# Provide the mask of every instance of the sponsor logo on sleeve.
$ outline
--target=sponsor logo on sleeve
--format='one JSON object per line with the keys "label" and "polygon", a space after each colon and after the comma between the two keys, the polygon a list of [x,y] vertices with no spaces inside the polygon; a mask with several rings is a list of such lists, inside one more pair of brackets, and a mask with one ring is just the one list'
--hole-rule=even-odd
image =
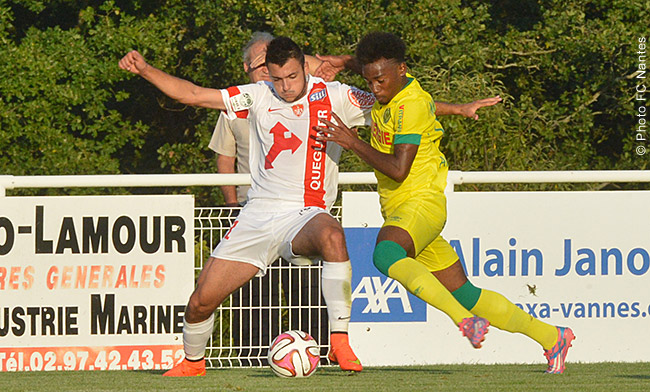
{"label": "sponsor logo on sleeve", "polygon": [[375,101],[375,98],[373,94],[353,87],[347,93],[349,101],[355,106],[364,109],[368,109],[372,107]]}
{"label": "sponsor logo on sleeve", "polygon": [[243,110],[246,110],[251,107],[253,103],[253,99],[250,94],[245,92],[245,93],[240,94],[230,97],[230,102],[232,107],[235,112]]}
{"label": "sponsor logo on sleeve", "polygon": [[320,89],[315,89],[309,96],[309,102],[313,102],[324,99],[327,95],[327,90],[324,88]]}
{"label": "sponsor logo on sleeve", "polygon": [[400,105],[398,111],[398,116],[397,120],[396,133],[402,132],[401,131],[403,127],[403,123],[405,107],[404,105]]}

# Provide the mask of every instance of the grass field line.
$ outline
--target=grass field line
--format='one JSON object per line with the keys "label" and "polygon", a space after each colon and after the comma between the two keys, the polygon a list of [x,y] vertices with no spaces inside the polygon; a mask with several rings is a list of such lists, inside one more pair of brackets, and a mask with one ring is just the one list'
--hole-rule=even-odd
{"label": "grass field line", "polygon": [[225,369],[208,370],[207,376],[191,378],[162,378],[163,371],[106,371],[36,372],[0,373],[0,390],[5,391],[221,391],[355,391],[361,392],[396,391],[583,391],[646,391],[650,389],[650,362],[636,363],[607,363],[585,364],[568,363],[566,372],[562,375],[544,375],[544,365],[452,365],[385,367],[368,367],[358,374],[348,374],[335,367],[321,367],[312,377],[304,379],[284,379],[276,377],[269,368]]}

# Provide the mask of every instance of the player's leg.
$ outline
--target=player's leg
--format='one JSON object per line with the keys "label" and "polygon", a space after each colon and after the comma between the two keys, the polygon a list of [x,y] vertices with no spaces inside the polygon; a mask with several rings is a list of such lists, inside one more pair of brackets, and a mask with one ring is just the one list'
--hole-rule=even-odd
{"label": "player's leg", "polygon": [[564,369],[564,362],[568,350],[574,337],[572,331],[568,328],[557,327],[543,322],[525,312],[503,296],[496,292],[476,287],[467,279],[465,272],[460,261],[456,261],[452,266],[432,273],[449,289],[457,300],[467,309],[474,314],[487,319],[493,326],[506,331],[524,334],[537,342],[544,348],[549,364],[548,373],[562,373]]}
{"label": "player's leg", "polygon": [[215,248],[198,278],[196,288],[191,296],[185,312],[183,334],[186,357],[182,363],[164,375],[171,376],[201,375],[196,368],[201,365],[204,373],[205,366],[203,358],[206,345],[212,333],[214,310],[235,290],[239,288],[260,272],[264,273],[271,261],[277,259],[277,252],[274,251],[272,230],[274,214],[266,212],[249,203],[242,210],[237,220]]}
{"label": "player's leg", "polygon": [[[480,320],[463,307],[439,281],[431,273],[432,269],[413,257],[437,237],[444,226],[445,220],[445,200],[443,195],[431,195],[431,197],[414,199],[401,204],[388,215],[385,223],[378,235],[376,246],[373,255],[374,264],[382,273],[402,283],[410,292],[448,315],[455,324],[459,326],[475,348],[479,348],[489,325],[485,320]],[[448,262],[446,258],[443,262]]]}
{"label": "player's leg", "polygon": [[249,281],[260,269],[249,263],[220,259],[211,257],[205,265],[200,275],[195,289],[191,296],[185,311],[183,334],[183,341],[185,353],[185,359],[178,365],[164,374],[164,376],[176,377],[205,375],[205,365],[204,356],[207,342],[212,334],[214,319],[214,311],[231,293]]}
{"label": "player's leg", "polygon": [[326,303],[331,333],[330,338],[331,349],[329,357],[331,361],[338,362],[342,370],[361,371],[362,366],[359,360],[350,347],[347,333],[351,309],[351,276],[352,272],[342,227],[337,220],[323,211],[312,216],[291,241],[292,252],[297,255],[310,256],[321,256],[323,260],[321,279],[322,293]]}

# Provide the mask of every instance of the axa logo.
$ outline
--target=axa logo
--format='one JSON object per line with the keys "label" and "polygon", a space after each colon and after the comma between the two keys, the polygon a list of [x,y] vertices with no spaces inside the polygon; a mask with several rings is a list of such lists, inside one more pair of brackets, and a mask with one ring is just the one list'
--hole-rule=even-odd
{"label": "axa logo", "polygon": [[390,313],[390,309],[388,303],[388,299],[393,298],[397,298],[401,303],[401,307],[404,313],[412,313],[413,311],[406,290],[395,280],[387,278],[382,282],[381,277],[374,276],[372,277],[364,277],[358,285],[352,295],[352,300],[359,298],[365,298],[368,302],[366,307],[362,311],[362,313]]}
{"label": "axa logo", "polygon": [[372,257],[375,242],[380,228],[376,227],[373,228],[344,228],[353,272],[352,281],[352,301],[351,322],[391,322],[414,321],[426,321],[427,304],[423,301],[410,293],[398,282],[381,274],[373,264]]}
{"label": "axa logo", "polygon": [[379,276],[363,276],[355,286],[352,296],[352,321],[426,321],[426,304],[408,293],[404,287],[398,282],[390,278]]}

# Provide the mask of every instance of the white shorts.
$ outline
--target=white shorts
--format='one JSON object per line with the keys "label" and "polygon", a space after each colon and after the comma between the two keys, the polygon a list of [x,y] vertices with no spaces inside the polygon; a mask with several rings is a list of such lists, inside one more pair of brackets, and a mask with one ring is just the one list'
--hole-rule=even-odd
{"label": "white shorts", "polygon": [[231,227],[213,251],[211,257],[228,260],[243,262],[255,265],[260,270],[258,276],[264,275],[268,266],[280,257],[296,265],[308,265],[312,262],[308,257],[300,256],[293,253],[291,243],[295,237],[308,221],[317,215],[323,213],[330,214],[320,207],[282,208],[281,204],[254,200],[246,204]]}

